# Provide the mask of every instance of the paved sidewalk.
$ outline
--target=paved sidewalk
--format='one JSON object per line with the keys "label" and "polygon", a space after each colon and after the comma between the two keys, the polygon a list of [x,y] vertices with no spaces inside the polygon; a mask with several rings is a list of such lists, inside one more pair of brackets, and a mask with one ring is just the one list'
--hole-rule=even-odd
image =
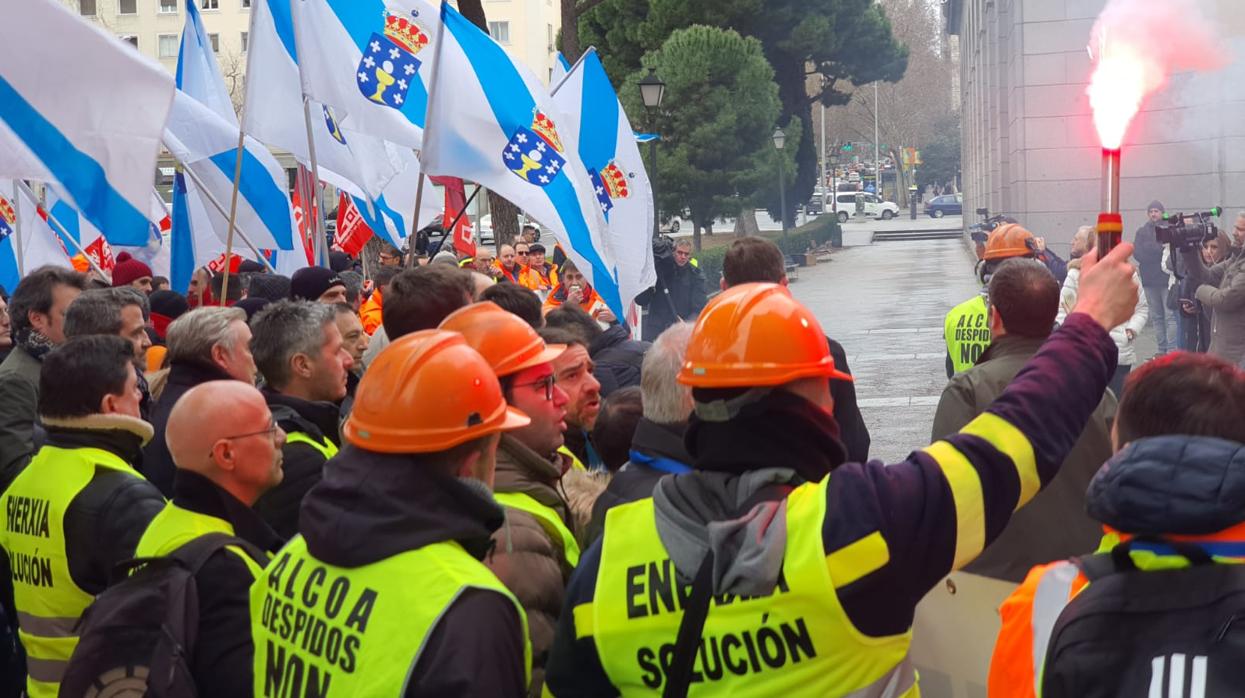
{"label": "paved sidewalk", "polygon": [[953,239],[880,243],[836,251],[829,262],[800,270],[799,280],[791,284],[792,293],[814,311],[826,332],[844,346],[852,372],[856,378],[857,396],[872,438],[871,457],[891,462],[904,458],[911,450],[928,445],[935,408],[946,381],[942,324],[946,311],[978,291],[970,255],[962,243]]}

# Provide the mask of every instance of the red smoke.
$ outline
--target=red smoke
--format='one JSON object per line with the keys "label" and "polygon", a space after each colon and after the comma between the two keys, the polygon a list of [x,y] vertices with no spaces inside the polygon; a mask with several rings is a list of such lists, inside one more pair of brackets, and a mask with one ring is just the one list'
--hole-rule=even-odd
{"label": "red smoke", "polygon": [[1165,85],[1168,76],[1175,72],[1193,70],[1206,71],[1219,69],[1227,63],[1228,55],[1213,25],[1205,18],[1194,0],[1111,0],[1094,25],[1089,50],[1095,65],[1088,91],[1095,124],[1103,149],[1119,149],[1129,124],[1145,99]]}

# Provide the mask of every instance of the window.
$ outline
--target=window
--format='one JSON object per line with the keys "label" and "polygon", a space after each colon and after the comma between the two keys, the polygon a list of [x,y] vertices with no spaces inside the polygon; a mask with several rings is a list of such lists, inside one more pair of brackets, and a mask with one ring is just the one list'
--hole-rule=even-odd
{"label": "window", "polygon": [[251,0],[241,0],[241,7],[244,9],[250,9],[251,7]]}
{"label": "window", "polygon": [[491,21],[488,23],[489,29],[489,33],[496,42],[503,44],[510,44],[509,27],[509,21]]}
{"label": "window", "polygon": [[159,0],[158,11],[163,14],[176,14],[178,11],[178,0]]}
{"label": "window", "polygon": [[161,58],[174,58],[178,55],[180,42],[177,34],[162,34],[158,36],[158,56]]}
{"label": "window", "polygon": [[249,36],[248,32],[244,31],[240,35],[241,52],[246,53],[248,49],[249,41]]}
{"label": "window", "polygon": [[118,5],[118,14],[127,15],[137,13],[137,0],[119,0]]}
{"label": "window", "polygon": [[209,42],[212,48],[213,52],[219,53],[219,34],[215,33],[210,33],[212,34],[208,34]]}
{"label": "window", "polygon": [[554,32],[552,24],[547,24],[547,41],[548,51],[553,52],[554,50]]}
{"label": "window", "polygon": [[123,41],[130,43],[136,50],[139,46],[139,40],[138,36],[134,35],[121,36]]}
{"label": "window", "polygon": [[80,15],[85,16],[96,16],[96,0],[79,0],[79,5]]}
{"label": "window", "polygon": [[201,9],[206,10],[219,10],[219,0],[201,0]]}

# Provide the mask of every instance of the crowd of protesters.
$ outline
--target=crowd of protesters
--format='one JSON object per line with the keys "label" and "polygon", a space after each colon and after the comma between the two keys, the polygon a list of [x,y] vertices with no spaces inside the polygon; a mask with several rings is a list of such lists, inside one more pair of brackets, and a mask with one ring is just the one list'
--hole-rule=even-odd
{"label": "crowd of protesters", "polygon": [[[948,386],[935,417],[931,444],[892,466],[869,460],[870,440],[843,349],[789,293],[785,257],[771,241],[751,236],[732,242],[712,295],[688,245],[673,243],[659,284],[642,295],[643,334],[615,316],[570,259],[555,264],[533,234],[470,257],[443,252],[417,260],[387,245],[367,273],[344,252],[286,278],[245,261],[225,280],[202,268],[182,295],[136,258],[119,258],[110,282],[50,266],[31,271],[4,301],[0,372],[0,546],[5,566],[2,695],[61,696],[121,679],[214,695],[579,696],[757,691],[803,695],[915,695],[917,676],[907,656],[915,603],[955,568],[1021,584],[1010,604],[1029,613],[1036,581],[1062,572],[1045,564],[1146,539],[1160,548],[1122,548],[1142,570],[1165,569],[1203,543],[1213,563],[1243,556],[1216,549],[1241,524],[1239,512],[1195,507],[1193,501],[1231,501],[1244,442],[1245,373],[1211,355],[1177,354],[1132,371],[1131,342],[1147,321],[1148,276],[1129,265],[1130,244],[1097,262],[1090,235],[1080,234],[1064,288],[1040,260],[992,261],[988,289],[990,343]],[[196,606],[182,655],[158,653],[140,671],[101,648],[141,594]],[[1007,614],[991,672],[991,689],[1032,696],[1043,670],[1077,696],[1075,662],[1056,665],[1016,649],[1036,631]],[[150,559],[173,559],[190,571],[198,593],[175,595]],[[1203,275],[1230,290],[1235,268],[1203,265]],[[1234,310],[1219,291],[1194,290],[1200,304]],[[1165,491],[1178,467],[1202,472]],[[1212,322],[1210,349],[1231,343]],[[1206,389],[1215,392],[1215,414],[1199,400]]]}

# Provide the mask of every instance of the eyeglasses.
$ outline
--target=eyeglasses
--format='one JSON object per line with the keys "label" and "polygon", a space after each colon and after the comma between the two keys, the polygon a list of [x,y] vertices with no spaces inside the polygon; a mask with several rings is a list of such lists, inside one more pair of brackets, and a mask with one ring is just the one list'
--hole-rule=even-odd
{"label": "eyeglasses", "polygon": [[529,252],[525,250],[521,250],[514,253],[518,256],[528,256]]}
{"label": "eyeglasses", "polygon": [[517,384],[513,387],[544,387],[545,399],[552,402],[554,394],[554,387],[556,384],[556,376],[552,373],[539,380],[523,384]]}
{"label": "eyeglasses", "polygon": [[275,443],[276,439],[275,433],[280,427],[274,422],[270,422],[270,426],[263,430],[236,435],[221,437],[221,440],[233,440],[247,438],[265,434],[269,435],[270,439]]}

